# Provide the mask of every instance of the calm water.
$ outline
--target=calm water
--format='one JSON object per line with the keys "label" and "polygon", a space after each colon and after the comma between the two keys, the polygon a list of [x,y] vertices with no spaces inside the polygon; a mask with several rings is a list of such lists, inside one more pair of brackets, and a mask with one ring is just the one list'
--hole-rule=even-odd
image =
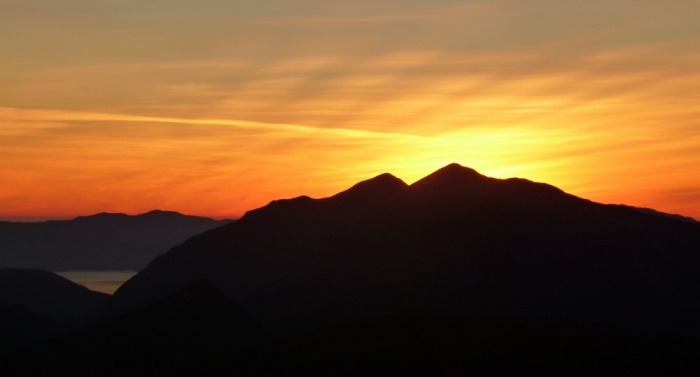
{"label": "calm water", "polygon": [[61,276],[76,283],[84,286],[92,290],[112,294],[127,280],[136,274],[136,271],[63,271],[55,273]]}

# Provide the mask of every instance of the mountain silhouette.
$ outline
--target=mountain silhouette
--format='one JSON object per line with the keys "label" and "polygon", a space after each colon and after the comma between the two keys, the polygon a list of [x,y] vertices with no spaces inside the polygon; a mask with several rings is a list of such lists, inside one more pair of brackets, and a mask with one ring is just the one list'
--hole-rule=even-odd
{"label": "mountain silhouette", "polygon": [[453,163],[408,186],[388,173],[360,183],[334,196],[317,200],[306,197],[276,201],[250,212],[238,221],[193,237],[160,256],[116,292],[114,298],[122,308],[136,308],[162,298],[198,279],[208,279],[233,301],[242,306],[271,333],[280,336],[407,312],[426,312],[475,317],[501,316],[582,323],[700,339],[700,224],[626,206],[599,204],[570,195],[550,185],[517,178],[503,180],[486,177],[471,169]]}
{"label": "mountain silhouette", "polygon": [[153,211],[135,216],[122,214],[104,213],[76,218],[72,220],[49,221],[34,223],[0,222],[0,267],[17,268],[35,268],[52,271],[87,270],[137,270],[142,268],[155,257],[192,236],[229,222],[194,216],[187,216],[174,212]]}

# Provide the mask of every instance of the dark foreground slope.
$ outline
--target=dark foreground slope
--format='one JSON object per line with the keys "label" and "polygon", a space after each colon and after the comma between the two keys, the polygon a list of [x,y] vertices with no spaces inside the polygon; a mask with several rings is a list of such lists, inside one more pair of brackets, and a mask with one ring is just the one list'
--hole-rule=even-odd
{"label": "dark foreground slope", "polygon": [[163,297],[197,279],[206,277],[274,334],[290,334],[367,319],[407,312],[433,312],[460,316],[483,317],[501,316],[582,323],[699,339],[700,335],[700,224],[643,212],[631,207],[603,205],[571,196],[552,186],[519,179],[498,180],[486,177],[454,163],[409,186],[387,173],[329,198],[316,200],[306,197],[271,202],[268,206],[247,213],[241,220],[191,239],[158,258],[115,293],[122,307],[136,307]]}
{"label": "dark foreground slope", "polygon": [[38,270],[0,269],[0,346],[8,349],[31,344],[48,339],[61,333],[94,321],[104,313],[110,297],[105,294],[91,291],[57,275],[49,272]]}
{"label": "dark foreground slope", "polygon": [[429,313],[404,313],[320,329],[235,354],[228,363],[223,361],[219,370],[240,375],[259,376],[299,375],[314,376],[601,376],[695,376],[700,369],[696,345],[676,339],[650,334],[630,332],[616,328],[558,321],[548,321],[506,317],[472,318]]}
{"label": "dark foreground slope", "polygon": [[616,328],[559,321],[548,321],[505,317],[473,318],[431,313],[404,313],[322,328],[277,340],[271,339],[243,312],[215,295],[209,287],[188,287],[161,301],[135,312],[20,354],[2,363],[4,376],[54,376],[61,373],[76,376],[280,376],[531,376],[697,376],[699,362],[696,345],[679,339],[652,334],[631,332]]}
{"label": "dark foreground slope", "polygon": [[122,270],[141,269],[151,260],[189,237],[228,223],[207,218],[183,215],[175,212],[152,211],[147,213],[135,216],[105,213],[68,220],[33,223],[0,222],[0,267],[25,268],[35,268],[52,271],[83,270]]}
{"label": "dark foreground slope", "polygon": [[72,376],[163,376],[167,375],[204,376],[213,374],[222,363],[240,350],[259,345],[267,340],[267,335],[260,325],[238,306],[228,300],[210,282],[198,280],[147,306],[44,343],[19,353],[11,359],[5,361],[4,372],[9,375],[50,376],[67,372]]}

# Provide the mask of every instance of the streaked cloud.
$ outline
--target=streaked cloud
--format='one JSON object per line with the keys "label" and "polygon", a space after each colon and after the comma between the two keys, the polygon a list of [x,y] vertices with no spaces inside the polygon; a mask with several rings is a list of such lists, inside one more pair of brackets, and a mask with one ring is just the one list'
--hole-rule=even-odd
{"label": "streaked cloud", "polygon": [[329,2],[306,0],[272,3],[177,0],[169,2],[38,0],[0,3],[0,169],[5,182],[0,188],[0,217],[86,213],[102,210],[137,212],[157,207],[207,215],[234,216],[275,198],[305,194],[324,196],[343,189],[357,181],[388,170],[410,182],[454,160],[497,177],[521,176],[556,184],[570,192],[605,202],[622,202],[700,216],[700,200],[693,193],[700,183],[694,168],[700,163],[700,108],[700,55],[695,47],[700,41],[700,4],[691,0],[655,1],[583,2],[546,0]]}

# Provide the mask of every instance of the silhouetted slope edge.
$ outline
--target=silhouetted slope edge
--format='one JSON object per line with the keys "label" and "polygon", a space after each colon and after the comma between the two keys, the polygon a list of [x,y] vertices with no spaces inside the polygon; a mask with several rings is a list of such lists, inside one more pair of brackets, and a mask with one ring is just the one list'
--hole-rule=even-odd
{"label": "silhouetted slope edge", "polygon": [[477,316],[499,315],[603,324],[644,331],[700,337],[700,256],[700,224],[644,213],[629,207],[598,204],[570,195],[550,185],[519,179],[493,179],[453,163],[409,186],[389,175],[378,176],[330,198],[314,199],[306,197],[277,201],[250,212],[236,222],[192,238],[159,257],[117,291],[115,298],[125,307],[137,307],[162,297],[196,279],[208,278],[232,300],[241,305],[273,333],[285,334],[403,312],[428,311]]}
{"label": "silhouetted slope edge", "polygon": [[389,196],[395,195],[409,187],[407,184],[398,178],[388,173],[384,173],[374,178],[360,182],[349,189],[331,197],[336,200],[342,200],[346,201],[367,203],[373,201],[382,200]]}
{"label": "silhouetted slope edge", "polygon": [[645,208],[629,207],[634,209],[643,213],[648,214],[664,217],[687,222],[698,223],[694,218],[680,215],[678,214],[672,214],[658,211],[649,208]]}
{"label": "silhouetted slope edge", "polygon": [[192,236],[228,223],[228,219],[220,221],[207,218],[183,215],[176,212],[160,211],[156,210],[136,216],[114,213],[101,213],[90,216],[82,216],[72,220],[50,221],[35,223],[0,222],[0,266],[18,268],[37,268],[53,271],[84,270],[124,270],[141,269],[155,257]]}
{"label": "silhouetted slope edge", "polygon": [[215,372],[211,363],[218,364],[239,350],[261,344],[269,338],[260,325],[238,306],[228,300],[210,283],[204,280],[198,280],[145,307],[78,331],[30,350],[9,363],[11,375],[19,372],[34,376],[53,375],[58,371],[71,371],[71,376],[122,375],[126,376],[139,375],[208,375]]}
{"label": "silhouetted slope edge", "polygon": [[108,304],[109,295],[92,291],[50,272],[40,270],[0,269],[0,332],[4,337],[12,339],[16,344],[28,344],[57,335],[62,332],[78,327],[95,320],[104,313]]}

